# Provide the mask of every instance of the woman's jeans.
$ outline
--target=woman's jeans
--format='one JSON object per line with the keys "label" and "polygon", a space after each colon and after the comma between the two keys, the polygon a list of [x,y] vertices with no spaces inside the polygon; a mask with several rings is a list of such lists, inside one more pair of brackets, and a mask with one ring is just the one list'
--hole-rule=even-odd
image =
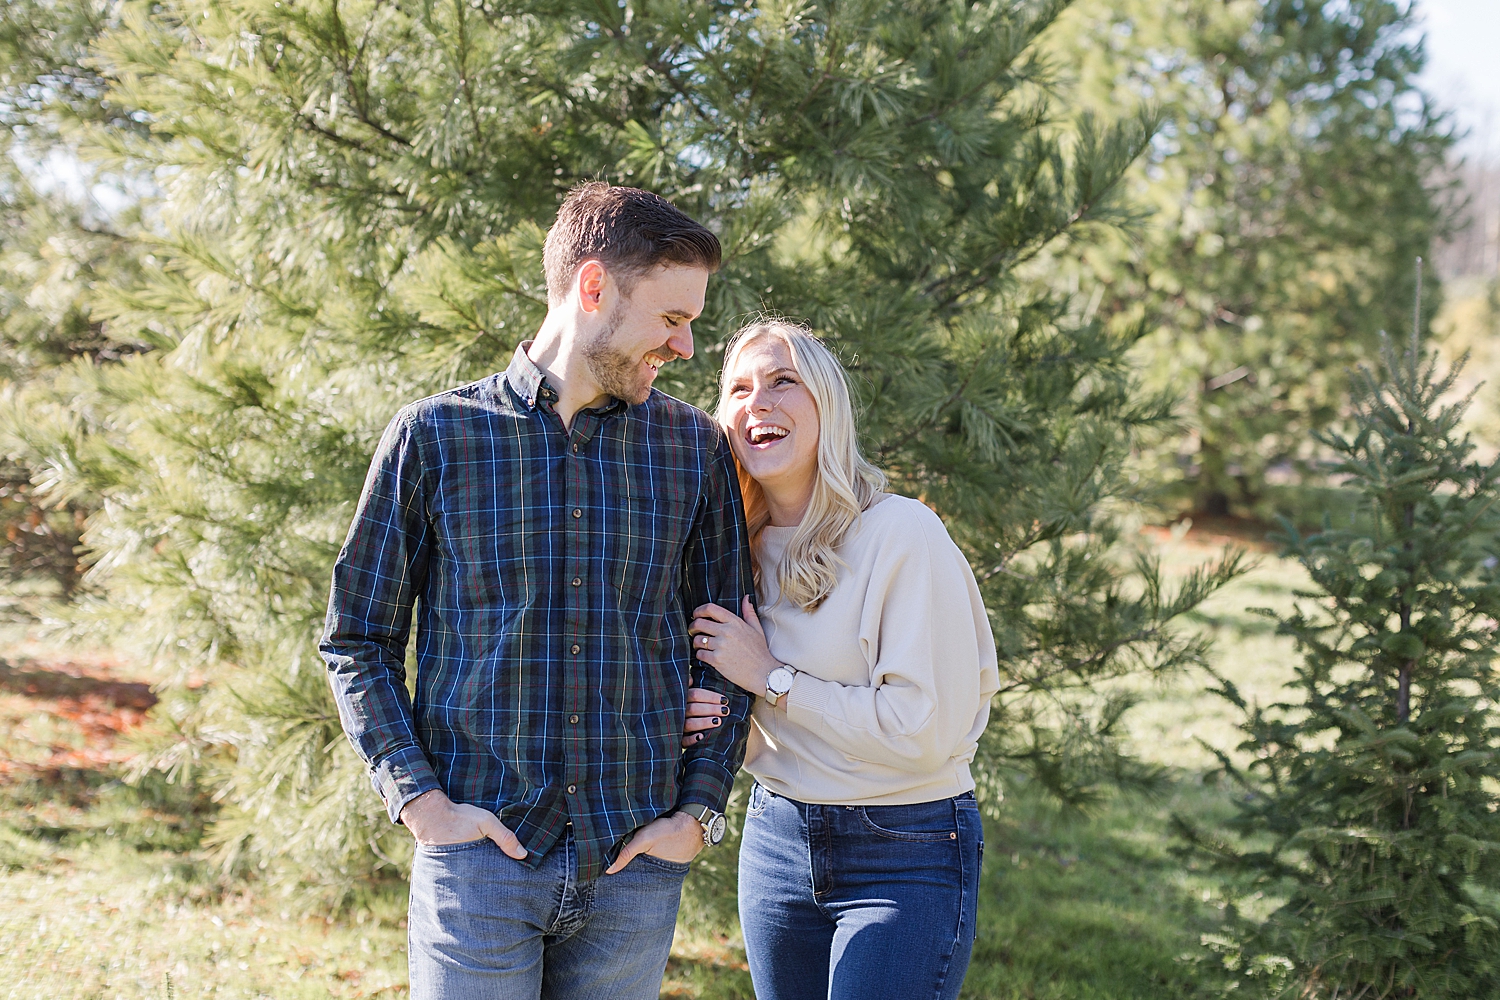
{"label": "woman's jeans", "polygon": [[757,1000],[914,1000],[958,997],[974,941],[984,831],[973,794],[919,804],[892,806],[812,805],[772,794],[756,782],[751,792],[739,863],[739,910]]}

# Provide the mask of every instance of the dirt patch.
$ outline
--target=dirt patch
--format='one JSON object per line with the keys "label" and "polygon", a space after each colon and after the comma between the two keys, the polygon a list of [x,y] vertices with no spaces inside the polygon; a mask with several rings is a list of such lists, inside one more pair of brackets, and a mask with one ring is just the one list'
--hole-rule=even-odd
{"label": "dirt patch", "polygon": [[50,783],[65,780],[71,772],[106,770],[130,756],[116,745],[121,735],[141,725],[157,698],[148,684],[118,675],[118,668],[109,663],[23,661],[16,663],[0,661],[0,782],[17,777]]}
{"label": "dirt patch", "polygon": [[1260,553],[1279,553],[1279,546],[1268,539],[1268,535],[1279,530],[1279,526],[1253,519],[1199,513],[1186,515],[1167,525],[1149,525],[1141,529],[1142,533],[1157,544],[1176,542],[1196,548],[1220,550],[1226,547],[1237,547]]}

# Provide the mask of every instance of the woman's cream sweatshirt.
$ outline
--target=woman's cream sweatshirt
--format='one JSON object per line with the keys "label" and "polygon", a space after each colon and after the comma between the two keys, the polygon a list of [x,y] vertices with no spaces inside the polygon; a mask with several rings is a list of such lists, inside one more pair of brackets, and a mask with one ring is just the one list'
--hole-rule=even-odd
{"label": "woman's cream sweatshirt", "polygon": [[861,515],[837,551],[841,564],[833,591],[812,614],[781,600],[775,570],[795,528],[767,526],[759,537],[760,615],[772,654],[799,671],[788,694],[774,707],[763,699],[756,700],[745,766],[771,792],[806,802],[826,804],[909,804],[954,796],[974,788],[969,768],[999,680],[993,635],[971,569],[937,516],[917,500],[888,494]]}

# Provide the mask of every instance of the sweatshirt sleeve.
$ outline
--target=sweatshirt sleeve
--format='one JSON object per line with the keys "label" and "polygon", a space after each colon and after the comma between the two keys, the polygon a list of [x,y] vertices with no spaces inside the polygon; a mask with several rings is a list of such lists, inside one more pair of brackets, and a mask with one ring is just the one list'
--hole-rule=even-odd
{"label": "sweatshirt sleeve", "polygon": [[989,700],[999,685],[993,636],[971,569],[934,513],[922,510],[920,523],[882,534],[860,620],[860,643],[871,665],[870,682],[864,686],[846,685],[799,672],[785,700],[789,722],[815,731],[831,746],[853,758],[918,773],[935,771],[981,733],[988,718]]}

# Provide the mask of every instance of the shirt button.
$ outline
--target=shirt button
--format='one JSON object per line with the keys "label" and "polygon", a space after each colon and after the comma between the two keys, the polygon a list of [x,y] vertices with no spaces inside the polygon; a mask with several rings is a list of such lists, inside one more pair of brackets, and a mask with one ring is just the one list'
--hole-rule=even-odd
{"label": "shirt button", "polygon": [[571,784],[567,786],[567,793],[571,795],[576,793],[577,789],[577,785]]}
{"label": "shirt button", "polygon": [[569,722],[576,725],[579,721],[579,717],[576,713],[569,716]]}
{"label": "shirt button", "polygon": [[576,519],[581,518],[582,514],[581,508],[574,508],[572,511],[572,516]]}
{"label": "shirt button", "polygon": [[577,644],[573,644],[571,647],[571,654],[577,655],[580,651],[581,647]]}
{"label": "shirt button", "polygon": [[577,587],[581,585],[581,578],[577,577],[574,577],[571,582],[572,586]]}
{"label": "shirt button", "polygon": [[579,446],[578,443],[574,443],[571,448],[572,452],[575,454],[577,454],[579,450]]}

